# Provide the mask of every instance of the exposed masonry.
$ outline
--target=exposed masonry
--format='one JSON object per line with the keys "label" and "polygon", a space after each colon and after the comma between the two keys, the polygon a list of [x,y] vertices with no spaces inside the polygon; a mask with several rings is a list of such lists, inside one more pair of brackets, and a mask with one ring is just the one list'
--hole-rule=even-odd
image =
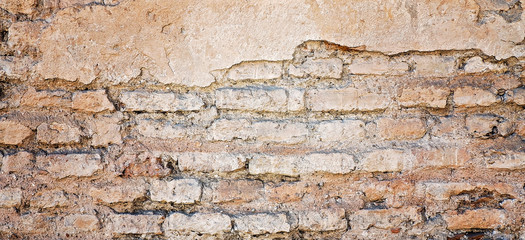
{"label": "exposed masonry", "polygon": [[3,78],[0,126],[1,162],[0,185],[0,238],[32,238],[203,239],[333,238],[352,239],[457,239],[475,237],[514,239],[525,236],[525,174],[525,90],[522,60],[512,58],[498,61],[475,50],[459,51],[409,52],[391,55],[350,48],[322,41],[308,41],[297,47],[292,59],[279,61],[247,61],[213,72],[216,81],[204,88],[144,83],[140,79],[121,85],[68,83],[58,80],[46,80],[30,84],[18,79]]}

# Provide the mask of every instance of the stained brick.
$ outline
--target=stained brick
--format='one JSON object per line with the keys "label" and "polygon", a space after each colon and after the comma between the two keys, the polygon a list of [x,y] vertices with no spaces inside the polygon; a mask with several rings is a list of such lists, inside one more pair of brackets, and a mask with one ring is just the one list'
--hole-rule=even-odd
{"label": "stained brick", "polygon": [[466,210],[462,213],[455,211],[447,211],[443,217],[447,225],[447,229],[451,230],[474,229],[492,229],[504,226],[506,219],[505,214],[503,210],[493,209],[477,209],[473,210]]}
{"label": "stained brick", "polygon": [[99,154],[51,154],[44,156],[37,156],[36,161],[37,167],[48,172],[52,177],[60,179],[71,176],[82,177],[91,176],[97,171],[103,168]]}
{"label": "stained brick", "polygon": [[432,200],[445,201],[450,199],[450,197],[458,194],[464,191],[471,191],[476,187],[467,182],[450,182],[448,183],[424,183],[422,184],[425,190],[426,197]]}
{"label": "stained brick", "polygon": [[31,199],[30,201],[30,205],[31,207],[42,208],[49,208],[65,206],[68,204],[68,199],[62,190],[43,190],[45,191],[40,191],[35,194]]}
{"label": "stained brick", "polygon": [[122,138],[120,132],[121,128],[119,123],[122,117],[123,116],[117,115],[111,116],[100,116],[95,118],[90,124],[91,124],[90,128],[93,132],[91,139],[91,146],[106,146],[110,144],[122,144]]}
{"label": "stained brick", "polygon": [[343,70],[343,60],[336,58],[328,58],[326,59],[309,59],[304,62],[300,65],[295,65],[291,64],[288,69],[289,74],[294,77],[298,77],[300,78],[309,76],[315,78],[341,78]]}
{"label": "stained brick", "polygon": [[216,104],[217,108],[222,109],[247,110],[254,111],[282,112],[297,111],[304,109],[304,104],[303,99],[304,91],[299,89],[288,90],[286,89],[274,87],[248,87],[246,88],[221,88],[216,91]]}
{"label": "stained brick", "polygon": [[135,215],[125,214],[113,214],[108,217],[108,221],[107,226],[109,232],[116,234],[162,234],[162,231],[160,225],[163,221],[164,217],[160,215],[149,215],[139,214]]}
{"label": "stained brick", "polygon": [[178,165],[181,171],[190,171],[211,172],[215,171],[224,172],[231,172],[245,167],[246,157],[240,154],[222,153],[212,153],[190,152],[186,153],[182,153],[177,155]]}
{"label": "stained brick", "polygon": [[318,172],[337,174],[344,174],[352,172],[356,166],[353,155],[341,153],[333,153],[327,154],[315,153],[304,156],[285,156],[263,155],[255,155],[249,163],[249,170],[250,174],[275,174],[291,176],[298,176],[304,174],[310,174]]}
{"label": "stained brick", "polygon": [[384,150],[378,150],[367,154],[363,161],[359,163],[358,169],[368,172],[397,172],[405,170],[410,168],[413,162],[414,158],[412,154],[407,151],[398,150],[392,149],[388,149]]}
{"label": "stained brick", "polygon": [[181,213],[172,213],[165,221],[163,227],[164,231],[194,232],[206,234],[216,234],[231,231],[232,227],[231,218],[227,215],[219,213],[196,213],[192,215],[188,215]]}
{"label": "stained brick", "polygon": [[385,140],[414,140],[422,138],[426,132],[426,126],[423,120],[418,118],[408,118],[402,119],[386,118],[382,118],[377,121],[377,126],[380,137]]}
{"label": "stained brick", "polygon": [[420,87],[405,88],[401,90],[401,94],[398,100],[400,105],[404,107],[418,107],[441,108],[445,108],[447,103],[447,98],[450,94],[450,90],[444,87],[428,86]]}
{"label": "stained brick", "polygon": [[230,120],[226,119],[221,119],[214,122],[210,128],[208,128],[209,133],[208,136],[213,140],[229,141],[234,139],[253,140],[261,142],[276,142],[280,143],[293,144],[301,142],[305,140],[308,133],[307,125],[302,123],[264,121],[251,123],[250,121],[243,119]]}
{"label": "stained brick", "polygon": [[326,121],[322,122],[317,125],[314,133],[317,139],[322,142],[345,141],[351,141],[360,140],[364,138],[366,133],[365,128],[365,123],[360,120],[336,120],[334,121]]}
{"label": "stained brick", "polygon": [[91,112],[113,111],[115,109],[113,105],[109,100],[104,90],[94,90],[96,91],[75,92],[72,97],[72,108],[76,110]]}
{"label": "stained brick", "polygon": [[388,229],[388,230],[397,228],[405,226],[403,224],[416,225],[422,222],[421,215],[416,207],[405,207],[404,208],[394,209],[395,208],[388,209],[366,210],[360,210],[349,214],[349,220],[351,229],[358,229],[365,230],[373,227],[381,229]]}
{"label": "stained brick", "polygon": [[22,201],[22,190],[19,188],[2,188],[4,189],[0,189],[0,207],[14,207],[20,205]]}
{"label": "stained brick", "polygon": [[34,159],[34,155],[32,153],[26,152],[17,152],[19,153],[4,156],[2,166],[1,165],[2,172],[8,173],[13,172],[27,172],[31,169],[33,165],[32,160]]}
{"label": "stained brick", "polygon": [[85,214],[75,214],[69,215],[64,217],[61,223],[58,227],[59,231],[72,234],[84,232],[92,232],[98,230],[98,226],[99,222],[97,216],[93,215]]}
{"label": "stained brick", "polygon": [[525,169],[525,153],[519,152],[512,152],[510,151],[500,155],[492,158],[488,160],[487,167],[487,168],[496,169],[514,170]]}
{"label": "stained brick", "polygon": [[66,91],[37,91],[33,88],[29,88],[22,96],[20,100],[20,106],[24,107],[37,108],[71,108],[71,103],[70,94]]}
{"label": "stained brick", "polygon": [[297,213],[298,221],[298,229],[306,231],[322,231],[345,230],[347,227],[347,222],[345,218],[345,210],[341,208],[334,208],[332,209],[321,209],[313,211],[303,211]]}
{"label": "stained brick", "polygon": [[282,203],[300,201],[305,194],[309,191],[308,185],[304,183],[300,182],[290,183],[286,182],[284,183],[280,183],[276,184],[272,183],[265,183],[265,192],[268,200],[273,202]]}
{"label": "stained brick", "polygon": [[258,214],[242,215],[234,218],[235,225],[234,229],[242,233],[257,234],[273,233],[284,232],[290,232],[291,228],[286,215],[282,213],[260,213]]}
{"label": "stained brick", "polygon": [[151,184],[150,193],[151,200],[156,201],[161,201],[177,203],[188,204],[195,203],[196,201],[200,201],[202,189],[202,185],[198,180],[194,179],[178,179],[169,181],[159,180],[152,180]]}
{"label": "stained brick", "polygon": [[307,108],[313,111],[373,111],[386,109],[390,104],[392,100],[390,94],[370,92],[366,90],[354,88],[345,88],[343,89],[318,89],[308,90],[306,93],[306,102]]}
{"label": "stained brick", "polygon": [[21,124],[14,121],[6,120],[2,121],[0,121],[0,144],[15,145],[21,144],[23,140],[30,136],[32,133],[31,129]]}
{"label": "stained brick", "polygon": [[165,112],[188,111],[200,110],[204,105],[203,100],[198,96],[192,93],[184,94],[178,94],[170,92],[156,92],[134,91],[126,92],[121,93],[120,100],[125,111]]}
{"label": "stained brick", "polygon": [[259,199],[263,196],[263,184],[261,181],[251,180],[246,180],[242,179],[240,180],[220,180],[216,182],[211,182],[205,194],[209,201],[216,203],[229,202],[250,202]]}
{"label": "stained brick", "polygon": [[37,127],[37,138],[38,142],[46,144],[66,144],[79,143],[82,133],[80,128],[71,125],[66,123],[61,123],[53,122],[49,124],[47,123],[43,123]]}
{"label": "stained brick", "polygon": [[498,102],[500,102],[496,95],[487,90],[479,89],[481,88],[467,87],[463,87],[455,90],[454,93],[454,102],[457,107],[470,107],[485,106],[489,106]]}
{"label": "stained brick", "polygon": [[100,187],[93,187],[89,189],[89,195],[97,202],[113,203],[122,202],[131,202],[135,200],[140,198],[145,197],[147,190],[147,184],[144,180],[140,179],[133,179],[115,178],[117,179],[112,179],[111,183],[106,184]]}
{"label": "stained brick", "polygon": [[283,63],[279,61],[248,61],[238,64],[234,65],[227,71],[226,75],[227,79],[236,81],[247,80],[271,79],[280,78],[283,71]]}

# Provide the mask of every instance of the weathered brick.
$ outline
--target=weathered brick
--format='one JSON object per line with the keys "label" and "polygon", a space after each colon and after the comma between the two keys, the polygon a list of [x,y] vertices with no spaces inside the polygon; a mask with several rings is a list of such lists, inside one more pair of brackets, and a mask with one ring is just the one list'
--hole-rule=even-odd
{"label": "weathered brick", "polygon": [[38,142],[46,144],[67,144],[78,143],[80,142],[80,138],[82,134],[80,128],[64,123],[60,123],[54,122],[50,124],[46,123],[40,124],[37,128],[37,138]]}
{"label": "weathered brick", "polygon": [[448,77],[455,74],[456,64],[456,59],[451,56],[446,56],[424,55],[413,55],[412,59],[415,63],[415,68],[414,73],[419,76]]}
{"label": "weathered brick", "polygon": [[223,172],[231,172],[245,167],[246,157],[240,154],[224,153],[212,153],[190,152],[186,153],[182,153],[177,155],[178,166],[181,171],[189,171],[212,172],[216,171]]}
{"label": "weathered brick", "polygon": [[34,155],[32,153],[26,152],[20,152],[11,155],[7,155],[3,157],[2,170],[2,172],[8,173],[13,172],[26,172],[30,169],[31,169],[33,164],[32,161],[34,159]]}
{"label": "weathered brick", "polygon": [[23,233],[24,235],[37,234],[42,234],[50,232],[53,233],[56,227],[55,218],[51,217],[44,213],[32,213],[26,214],[21,216],[18,221],[14,224],[16,229],[19,233]]}
{"label": "weathered brick", "polygon": [[405,62],[396,61],[386,57],[373,56],[369,58],[357,58],[353,59],[351,63],[345,66],[349,73],[357,75],[399,75],[407,73],[409,69],[409,65]]}
{"label": "weathered brick", "polygon": [[382,118],[377,121],[377,126],[380,137],[385,140],[414,140],[422,138],[426,133],[426,125],[422,119],[416,118],[395,119],[391,118]]}
{"label": "weathered brick", "polygon": [[35,194],[31,199],[30,201],[30,205],[31,207],[42,208],[49,208],[65,206],[68,204],[68,199],[62,190],[43,190],[45,191],[40,191]]}
{"label": "weathered brick", "polygon": [[470,155],[466,149],[462,147],[458,147],[448,146],[449,147],[437,148],[433,148],[427,149],[423,148],[413,149],[412,152],[416,159],[415,167],[430,168],[452,168],[463,167],[470,159]]}
{"label": "weathered brick", "polygon": [[445,183],[437,182],[435,183],[431,182],[429,183],[422,183],[422,186],[425,190],[425,197],[432,200],[443,201],[449,200],[451,196],[457,195],[465,191],[472,191],[476,187],[467,182],[449,182]]}
{"label": "weathered brick", "polygon": [[405,224],[416,225],[422,222],[421,215],[416,207],[405,207],[404,208],[394,209],[395,208],[388,209],[366,210],[360,210],[353,213],[348,216],[351,228],[352,229],[359,229],[364,230],[373,227],[381,229],[388,229],[388,230],[396,228],[401,227]]}
{"label": "weathered brick", "polygon": [[257,214],[253,214],[245,215],[238,216],[234,218],[234,229],[242,233],[247,233],[255,235],[258,234],[272,233],[285,232],[290,232],[291,228],[286,215],[281,213],[261,213]]}
{"label": "weathered brick", "polygon": [[150,194],[151,200],[156,201],[161,201],[178,203],[187,204],[195,203],[196,201],[200,201],[202,189],[202,185],[198,180],[194,179],[178,179],[169,181],[159,180],[152,180],[150,190]]}
{"label": "weathered brick", "polygon": [[71,101],[70,94],[66,91],[37,91],[33,88],[29,88],[22,96],[20,100],[20,106],[24,107],[39,108],[71,108]]}
{"label": "weathered brick", "polygon": [[91,176],[97,171],[103,169],[100,156],[97,154],[51,154],[45,156],[41,155],[36,157],[36,166],[41,169],[46,171],[53,177],[59,179],[67,177],[72,176],[82,177]]}
{"label": "weathered brick", "polygon": [[447,99],[450,94],[450,90],[444,87],[428,86],[421,87],[417,87],[409,88],[405,88],[401,89],[401,94],[398,100],[400,105],[404,107],[418,107],[441,108],[445,108],[447,103]]}
{"label": "weathered brick", "polygon": [[173,170],[167,166],[169,161],[173,164],[177,164],[173,157],[163,152],[154,152],[146,151],[138,153],[125,153],[119,157],[115,166],[114,171],[119,172],[125,177],[135,177],[139,176],[156,177],[158,178],[168,176]]}
{"label": "weathered brick", "polygon": [[4,189],[0,189],[0,207],[14,207],[20,205],[22,201],[22,190],[19,188],[2,188]]}
{"label": "weathered brick", "polygon": [[62,223],[58,225],[58,230],[61,232],[73,234],[77,233],[86,232],[90,232],[97,231],[99,227],[98,226],[99,222],[97,216],[93,215],[85,214],[75,214],[66,216],[62,219]]}
{"label": "weathered brick", "polygon": [[265,183],[265,193],[269,201],[280,203],[300,201],[302,198],[309,190],[308,184],[300,182],[295,182],[291,183],[286,182],[282,183]]}
{"label": "weathered brick", "polygon": [[296,65],[290,64],[288,70],[289,74],[294,77],[298,77],[301,78],[309,76],[315,78],[341,78],[343,70],[343,60],[336,58],[329,58],[327,59],[309,59],[304,62],[300,65]]}
{"label": "weathered brick", "polygon": [[205,195],[210,201],[215,203],[230,202],[250,202],[261,198],[263,194],[263,184],[261,181],[253,180],[220,180],[216,182],[211,182],[208,187]]}
{"label": "weathered brick", "polygon": [[320,209],[313,211],[303,211],[297,213],[298,221],[298,229],[306,231],[325,231],[342,230],[346,230],[347,226],[347,222],[345,218],[345,210],[341,208],[335,208],[331,209]]}
{"label": "weathered brick", "polygon": [[31,129],[25,126],[14,121],[6,120],[2,121],[0,121],[0,144],[15,145],[21,144],[23,140],[30,136],[32,133]]}
{"label": "weathered brick", "polygon": [[89,112],[93,112],[95,113],[105,111],[111,111],[115,110],[114,106],[109,100],[104,90],[94,90],[96,91],[91,91],[77,92],[73,93],[72,100],[72,108],[76,110]]}
{"label": "weathered brick", "polygon": [[149,215],[139,214],[135,215],[125,214],[112,214],[107,218],[108,220],[107,227],[109,232],[116,234],[162,234],[162,231],[160,225],[163,221],[164,217],[160,215]]}
{"label": "weathered brick", "polygon": [[207,128],[209,132],[208,137],[212,140],[230,141],[234,139],[253,140],[261,142],[276,142],[280,143],[293,144],[301,142],[305,140],[308,133],[308,130],[306,124],[301,123],[264,121],[251,123],[251,122],[245,119],[227,120],[229,119],[221,119],[214,122],[211,127]]}
{"label": "weathered brick", "polygon": [[314,134],[319,141],[324,142],[345,141],[360,140],[364,138],[366,133],[365,128],[365,123],[360,120],[337,120],[333,121],[325,121],[320,123],[316,126]]}
{"label": "weathered brick", "polygon": [[505,154],[489,159],[487,164],[487,168],[496,169],[517,170],[521,169],[525,169],[525,153],[519,152],[506,152]]}
{"label": "weathered brick", "polygon": [[249,163],[249,170],[250,174],[275,174],[291,176],[298,176],[304,174],[310,174],[318,172],[322,172],[334,174],[344,174],[352,172],[356,166],[353,155],[341,153],[333,153],[327,154],[315,153],[304,156],[287,156],[255,155]]}
{"label": "weathered brick", "polygon": [[203,100],[198,96],[192,93],[182,94],[178,94],[171,92],[156,92],[134,91],[128,92],[121,92],[120,101],[122,103],[124,111],[137,111],[154,112],[158,111],[163,112],[189,111],[200,110],[204,105]]}
{"label": "weathered brick", "polygon": [[226,232],[230,232],[232,228],[231,219],[228,215],[223,214],[219,213],[196,213],[192,215],[188,215],[181,213],[172,213],[165,221],[162,228],[166,231],[193,232],[201,233],[206,234],[216,234]]}
{"label": "weathered brick", "polygon": [[248,80],[273,79],[280,78],[283,71],[283,63],[279,61],[247,61],[234,65],[227,71],[226,75],[227,79],[235,81]]}
{"label": "weathered brick", "polygon": [[477,209],[473,210],[466,210],[462,213],[455,211],[447,211],[443,216],[444,219],[447,225],[447,229],[451,230],[474,229],[491,229],[498,228],[504,226],[506,219],[505,213],[503,210],[493,209]]}
{"label": "weathered brick", "polygon": [[181,138],[187,136],[189,131],[189,128],[182,125],[174,124],[168,121],[167,122],[155,120],[146,120],[139,120],[135,128],[136,133],[144,137],[152,138],[167,139]]}
{"label": "weathered brick", "polygon": [[307,108],[313,111],[370,111],[386,109],[391,104],[391,98],[388,94],[380,93],[375,93],[360,89],[354,88],[346,88],[342,89],[316,89],[308,90],[306,94],[306,102]]}
{"label": "weathered brick", "polygon": [[512,102],[518,105],[523,106],[525,105],[525,88],[517,88],[510,92],[509,97],[511,102]]}
{"label": "weathered brick", "polygon": [[304,107],[304,103],[303,99],[304,91],[299,89],[288,90],[283,88],[271,87],[248,87],[246,88],[221,88],[216,91],[216,104],[217,108],[222,109],[244,110],[257,111],[279,112],[298,111],[302,110]]}
{"label": "weathered brick", "polygon": [[37,4],[36,0],[22,0],[20,1],[5,1],[0,2],[0,7],[11,13],[28,14],[32,14],[33,10],[37,5]]}
{"label": "weathered brick", "polygon": [[96,147],[105,146],[112,144],[122,144],[122,138],[120,132],[121,127],[119,123],[122,117],[121,115],[113,115],[111,116],[99,116],[94,119],[90,124],[90,130],[92,131],[91,140],[91,145]]}
{"label": "weathered brick", "polygon": [[431,131],[433,137],[458,139],[467,136],[467,132],[465,126],[465,118],[457,116],[449,116],[447,117],[440,117],[435,123]]}
{"label": "weathered brick", "polygon": [[95,201],[100,202],[110,203],[125,202],[132,202],[135,200],[146,196],[147,188],[147,183],[142,179],[117,178],[110,181],[112,182],[100,187],[91,187],[89,190],[89,194]]}
{"label": "weathered brick", "polygon": [[414,157],[410,152],[406,151],[391,149],[387,149],[385,150],[378,150],[367,154],[364,160],[359,164],[358,169],[368,172],[397,172],[405,170],[410,168],[412,164]]}
{"label": "weathered brick", "polygon": [[466,74],[467,73],[475,73],[480,72],[491,71],[502,72],[506,70],[506,66],[503,64],[496,64],[488,62],[484,62],[482,58],[478,56],[476,56],[467,60],[463,68]]}
{"label": "weathered brick", "polygon": [[489,106],[500,101],[497,96],[490,91],[472,87],[463,87],[455,90],[453,99],[456,107],[470,107],[485,106]]}
{"label": "weathered brick", "polygon": [[470,134],[471,134],[475,137],[484,138],[488,138],[498,134],[497,128],[501,119],[500,117],[489,115],[469,115],[466,119],[466,126]]}

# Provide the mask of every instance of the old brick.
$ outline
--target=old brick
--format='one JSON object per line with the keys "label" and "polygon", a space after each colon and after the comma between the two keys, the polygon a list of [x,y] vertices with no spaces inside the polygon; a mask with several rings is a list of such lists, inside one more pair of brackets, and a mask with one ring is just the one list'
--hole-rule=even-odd
{"label": "old brick", "polygon": [[106,116],[97,116],[90,124],[90,128],[92,132],[91,141],[91,145],[96,147],[105,146],[112,144],[122,144],[122,138],[120,132],[121,127],[119,123],[122,117],[121,115],[117,114],[118,115]]}
{"label": "old brick", "polygon": [[46,123],[40,124],[37,128],[37,138],[38,142],[46,144],[65,144],[78,143],[80,142],[80,138],[82,134],[80,128],[64,123],[60,123],[54,122],[50,124]]}
{"label": "old brick", "polygon": [[476,187],[467,182],[461,182],[435,183],[429,182],[431,183],[423,183],[422,185],[425,190],[425,196],[432,200],[444,201],[449,200],[451,196],[457,195],[464,191],[472,191]]}
{"label": "old brick", "polygon": [[58,230],[62,232],[73,234],[77,233],[86,232],[92,232],[98,230],[98,224],[99,222],[97,216],[93,215],[85,214],[75,214],[69,215],[64,217],[61,224],[59,224]]}
{"label": "old brick", "polygon": [[478,56],[470,58],[466,61],[464,66],[463,68],[466,74],[467,73],[475,73],[480,72],[491,71],[502,72],[506,70],[506,66],[502,64],[496,64],[488,62],[484,62],[482,58]]}
{"label": "old brick", "polygon": [[109,100],[104,90],[94,90],[96,91],[74,92],[72,98],[72,108],[76,110],[84,111],[89,112],[93,112],[95,113],[105,111],[112,111],[115,109],[113,105]]}
{"label": "old brick", "polygon": [[226,172],[231,172],[240,169],[244,167],[246,161],[246,157],[240,154],[222,153],[209,153],[191,152],[186,153],[182,153],[177,155],[178,165],[181,171],[190,171],[211,172],[215,171]]}
{"label": "old brick", "polygon": [[360,120],[337,120],[333,121],[326,121],[322,122],[317,125],[314,133],[317,139],[322,142],[345,141],[360,140],[365,137],[365,123]]}
{"label": "old brick", "polygon": [[303,90],[297,89],[287,90],[287,89],[272,87],[249,87],[245,88],[221,88],[216,91],[216,104],[217,108],[222,109],[247,110],[256,111],[282,112],[297,111],[304,109],[303,96]]}
{"label": "old brick", "polygon": [[289,65],[288,71],[291,76],[300,78],[309,76],[315,78],[341,78],[343,70],[343,60],[336,58],[330,58],[326,59],[309,59],[304,62],[300,65]]}
{"label": "old brick", "polygon": [[43,190],[45,191],[40,191],[35,194],[31,199],[30,201],[30,205],[31,207],[42,208],[49,208],[65,206],[68,204],[68,198],[64,193],[62,190]]}
{"label": "old brick", "polygon": [[366,90],[354,88],[345,88],[343,89],[315,89],[307,91],[306,96],[306,102],[307,108],[313,111],[372,111],[385,109],[391,104],[391,97],[387,94],[370,92]]}
{"label": "old brick", "polygon": [[414,157],[412,154],[406,151],[391,149],[384,150],[378,150],[367,154],[365,158],[358,168],[364,171],[371,172],[397,172],[405,170],[411,167]]}
{"label": "old brick", "polygon": [[443,77],[447,77],[455,74],[456,64],[456,60],[453,56],[422,55],[415,55],[411,57],[415,64],[415,69],[414,71],[416,75],[423,76]]}
{"label": "old brick", "polygon": [[125,202],[132,202],[135,200],[146,196],[147,188],[147,184],[144,180],[140,179],[133,179],[115,178],[117,179],[112,179],[111,183],[106,184],[100,187],[91,187],[89,190],[89,194],[95,201],[100,202],[110,203]]}
{"label": "old brick", "polygon": [[162,231],[160,225],[164,219],[164,217],[160,215],[149,215],[139,214],[135,215],[125,214],[112,214],[107,218],[108,222],[107,227],[109,231],[115,234],[162,234]]}
{"label": "old brick", "polygon": [[313,211],[303,211],[297,213],[298,221],[298,229],[306,231],[322,231],[345,230],[347,227],[347,222],[345,218],[345,210],[341,208],[335,208],[333,209],[321,209]]}
{"label": "old brick", "polygon": [[2,188],[4,189],[0,189],[0,207],[14,207],[20,205],[22,201],[22,190],[19,188]]}
{"label": "old brick", "polygon": [[242,233],[257,234],[273,233],[284,232],[290,232],[291,228],[286,215],[281,213],[261,213],[257,214],[242,215],[235,217],[234,220],[235,225],[234,229]]}
{"label": "old brick", "polygon": [[421,215],[416,207],[412,207],[403,207],[405,208],[393,209],[361,210],[357,211],[349,215],[349,219],[350,225],[352,229],[359,229],[364,230],[373,227],[381,229],[391,229],[401,227],[405,224],[415,225],[422,222]]}
{"label": "old brick", "polygon": [[19,1],[4,1],[0,2],[0,8],[4,9],[9,12],[14,14],[18,13],[23,14],[31,14],[36,6],[37,5],[36,0],[21,0]]}
{"label": "old brick", "polygon": [[32,133],[31,129],[25,126],[14,121],[6,120],[2,121],[0,121],[0,143],[3,144],[12,145],[16,145],[21,144],[23,140],[30,136]]}
{"label": "old brick", "polygon": [[525,120],[520,120],[516,122],[516,133],[523,138],[525,138]]}
{"label": "old brick", "polygon": [[26,172],[30,169],[31,169],[33,164],[32,161],[34,159],[34,155],[32,153],[26,152],[18,152],[18,153],[11,155],[7,155],[3,157],[2,172],[8,173],[13,172]]}
{"label": "old brick", "polygon": [[489,160],[487,164],[487,168],[496,169],[517,170],[521,169],[525,169],[525,153],[519,152],[506,152],[505,154],[494,157],[490,159]]}
{"label": "old brick", "polygon": [[377,126],[380,137],[385,140],[414,140],[422,138],[426,132],[426,125],[422,119],[416,118],[395,119],[391,118],[382,118],[377,121]]}
{"label": "old brick", "polygon": [[171,154],[163,152],[157,152],[143,151],[145,152],[133,153],[126,153],[120,156],[117,160],[114,170],[120,174],[125,177],[135,177],[139,176],[156,177],[164,177],[169,175],[172,171],[172,169],[168,167],[168,162],[175,164],[176,162]]}
{"label": "old brick", "polygon": [[403,88],[401,91],[401,95],[398,99],[400,105],[404,107],[420,107],[441,108],[445,108],[447,103],[447,98],[450,94],[450,90],[448,88],[432,86],[426,87]]}
{"label": "old brick", "polygon": [[390,59],[386,57],[381,57],[375,56],[370,58],[357,58],[353,59],[351,63],[345,66],[349,73],[359,75],[367,75],[371,74],[376,75],[398,75],[405,74],[409,69],[409,65],[405,62],[401,62]]}
{"label": "old brick", "polygon": [[290,183],[284,182],[286,183],[277,183],[279,184],[269,183],[265,184],[265,192],[267,197],[269,201],[280,203],[293,202],[301,200],[304,195],[309,191],[307,184],[299,182],[294,183]]}
{"label": "old brick", "polygon": [[512,91],[509,98],[510,98],[510,101],[518,105],[523,106],[525,105],[525,88],[517,88]]}
{"label": "old brick", "polygon": [[416,167],[429,168],[452,168],[463,167],[470,159],[470,155],[466,149],[462,147],[457,147],[449,146],[447,147],[439,148],[423,149],[425,148],[414,149],[412,152],[416,159]]}
{"label": "old brick", "polygon": [[500,101],[497,96],[489,91],[478,88],[470,87],[463,87],[455,90],[454,93],[454,102],[457,107],[470,107],[485,106],[489,106]]}
{"label": "old brick", "polygon": [[194,232],[206,234],[216,234],[231,231],[232,227],[231,218],[227,215],[219,213],[196,213],[192,215],[188,215],[181,213],[172,213],[165,221],[163,227],[164,231]]}
{"label": "old brick", "polygon": [[503,210],[493,209],[477,209],[473,210],[466,210],[463,214],[456,211],[447,211],[443,217],[447,225],[447,229],[451,230],[472,229],[491,229],[498,228],[504,226],[506,218],[505,214]]}
{"label": "old brick", "polygon": [[22,96],[20,100],[20,106],[26,107],[39,108],[71,108],[71,103],[70,94],[65,91],[47,91],[45,90],[41,91],[37,91],[33,88],[29,88]]}
{"label": "old brick", "polygon": [[178,203],[187,204],[195,203],[196,201],[200,201],[202,189],[202,185],[198,180],[194,179],[178,179],[169,181],[159,180],[152,180],[150,190],[150,194],[151,200],[156,201],[161,201]]}
{"label": "old brick", "polygon": [[465,118],[456,116],[450,116],[446,117],[440,117],[432,129],[431,133],[433,137],[448,138],[457,139],[466,136],[467,132],[465,128]]}
{"label": "old brick", "polygon": [[204,106],[203,100],[198,96],[192,93],[184,94],[178,94],[171,92],[156,92],[134,91],[121,93],[120,101],[123,105],[123,109],[126,111],[139,111],[154,112],[158,111],[163,112],[190,111],[199,110]]}
{"label": "old brick", "polygon": [[261,181],[251,180],[219,180],[219,181],[210,183],[209,187],[206,194],[210,201],[215,203],[230,202],[250,202],[261,198],[263,191],[263,184]]}
{"label": "old brick", "polygon": [[51,232],[52,234],[55,229],[56,225],[53,217],[48,216],[44,213],[31,213],[22,215],[19,219],[15,224],[15,229],[19,232],[25,235],[36,234],[42,234]]}
{"label": "old brick", "polygon": [[255,155],[249,163],[249,170],[250,174],[275,174],[291,176],[298,176],[304,174],[310,174],[320,172],[335,174],[344,174],[349,173],[356,168],[353,155],[341,153],[333,153],[327,154],[315,153],[304,156],[283,156],[259,155]]}
{"label": "old brick", "polygon": [[261,142],[276,142],[280,143],[293,144],[301,142],[305,140],[308,133],[308,130],[306,124],[301,123],[264,121],[252,123],[245,119],[227,120],[229,119],[221,119],[214,122],[211,127],[207,128],[209,132],[208,136],[213,140],[229,141],[234,139],[253,140]]}
{"label": "old brick", "polygon": [[499,122],[501,118],[496,116],[486,115],[469,115],[466,119],[466,126],[470,134],[471,134],[475,137],[484,138],[488,138],[498,134],[497,129]]}
{"label": "old brick", "polygon": [[134,130],[140,135],[144,137],[164,139],[171,139],[184,137],[188,135],[189,129],[188,127],[182,125],[174,124],[168,121],[167,122],[147,119],[148,120],[142,120],[138,121],[137,125]]}
{"label": "old brick", "polygon": [[72,176],[82,177],[91,176],[97,171],[103,169],[100,156],[97,154],[52,154],[44,156],[42,155],[36,157],[36,166],[41,169],[46,171],[53,177],[59,179],[67,177]]}
{"label": "old brick", "polygon": [[228,70],[226,75],[227,79],[235,81],[248,80],[273,79],[280,78],[283,71],[283,63],[279,61],[247,61],[234,65]]}

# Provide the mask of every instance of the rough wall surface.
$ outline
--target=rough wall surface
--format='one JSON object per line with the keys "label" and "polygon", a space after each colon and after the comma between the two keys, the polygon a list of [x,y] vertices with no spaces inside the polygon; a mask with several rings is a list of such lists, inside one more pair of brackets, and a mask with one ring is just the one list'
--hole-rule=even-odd
{"label": "rough wall surface", "polygon": [[230,1],[0,0],[0,239],[410,239],[525,239],[525,26],[522,14],[523,1],[512,0],[418,1]]}

